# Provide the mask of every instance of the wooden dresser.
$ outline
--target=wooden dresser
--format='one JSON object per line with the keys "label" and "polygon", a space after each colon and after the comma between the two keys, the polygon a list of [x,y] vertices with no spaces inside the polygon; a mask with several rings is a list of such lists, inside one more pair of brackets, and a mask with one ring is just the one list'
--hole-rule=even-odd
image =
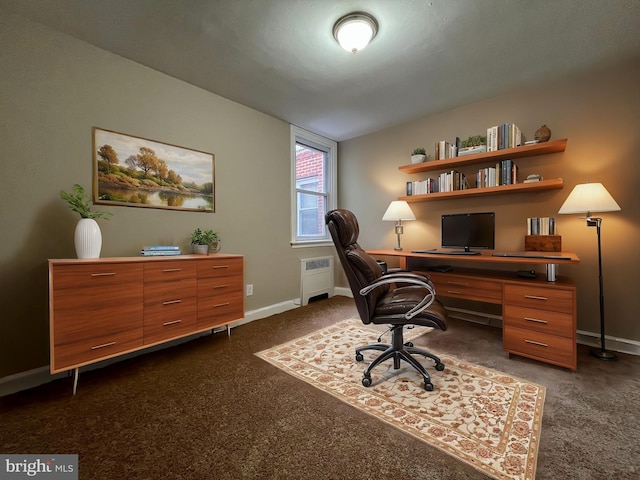
{"label": "wooden dresser", "polygon": [[211,254],[170,257],[138,257],[49,260],[50,364],[51,373],[75,369],[74,393],[76,388],[79,367],[169,341],[229,324],[244,317],[243,292],[243,257],[239,255]]}

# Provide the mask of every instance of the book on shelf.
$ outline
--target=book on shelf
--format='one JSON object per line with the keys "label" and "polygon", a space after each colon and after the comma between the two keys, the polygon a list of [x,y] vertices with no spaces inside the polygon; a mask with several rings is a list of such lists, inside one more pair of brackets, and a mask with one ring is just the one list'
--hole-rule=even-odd
{"label": "book on shelf", "polygon": [[176,250],[180,251],[180,247],[176,245],[152,245],[148,246],[143,246],[143,251],[166,251],[170,250],[174,251]]}
{"label": "book on shelf", "polygon": [[487,152],[497,151],[502,149],[515,148],[525,144],[526,140],[521,130],[516,124],[504,123],[503,124],[494,126],[487,128]]}
{"label": "book on shelf", "polygon": [[517,184],[517,178],[518,166],[511,160],[504,160],[496,163],[495,167],[488,167],[478,170],[476,177],[476,184],[478,188]]}
{"label": "book on shelf", "polygon": [[435,147],[435,160],[441,160],[445,159],[454,158],[458,156],[458,150],[460,141],[458,137],[456,137],[456,141],[453,143],[443,140],[436,142]]}
{"label": "book on shelf", "polygon": [[143,256],[166,256],[181,255],[182,253],[180,247],[175,245],[148,245],[142,247],[141,254]]}
{"label": "book on shelf", "polygon": [[434,193],[455,191],[460,190],[465,190],[471,188],[465,174],[454,170],[448,172],[444,172],[436,178],[429,178],[420,181],[406,182],[406,190],[407,196],[416,195],[422,195]]}
{"label": "book on shelf", "polygon": [[180,255],[182,254],[181,250],[143,250],[145,249],[141,250],[141,255],[144,256],[175,256]]}
{"label": "book on shelf", "polygon": [[554,217],[527,217],[527,235],[556,235],[556,226]]}

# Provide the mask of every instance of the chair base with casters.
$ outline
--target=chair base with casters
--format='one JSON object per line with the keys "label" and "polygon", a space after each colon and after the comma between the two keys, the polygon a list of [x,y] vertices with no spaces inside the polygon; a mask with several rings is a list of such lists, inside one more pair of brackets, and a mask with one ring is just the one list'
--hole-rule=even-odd
{"label": "chair base with casters", "polygon": [[425,350],[413,346],[411,342],[404,343],[403,336],[404,325],[392,325],[390,329],[392,338],[392,344],[375,343],[357,348],[355,357],[356,361],[360,362],[364,360],[362,352],[369,350],[375,350],[384,352],[377,357],[365,368],[363,376],[362,383],[366,388],[372,385],[371,372],[377,365],[389,359],[393,359],[393,366],[394,370],[398,370],[401,366],[401,360],[406,361],[423,376],[425,389],[432,392],[434,388],[429,374],[421,363],[416,360],[412,355],[421,355],[427,358],[431,358],[435,363],[435,367],[437,371],[443,371],[445,366],[437,356]]}
{"label": "chair base with casters", "polygon": [[364,324],[389,325],[392,337],[390,345],[378,343],[356,348],[356,361],[364,361],[362,353],[367,350],[374,350],[382,352],[364,371],[362,384],[367,387],[372,384],[371,371],[382,362],[392,359],[394,369],[399,369],[401,361],[405,361],[422,375],[426,391],[430,391],[434,389],[430,376],[424,367],[413,355],[420,355],[433,360],[437,371],[444,371],[444,365],[438,357],[426,351],[415,347],[410,342],[404,343],[403,328],[411,325],[431,327],[442,330],[447,330],[447,316],[443,306],[435,299],[435,289],[427,276],[405,271],[394,271],[384,274],[380,265],[357,244],[359,230],[358,223],[353,213],[347,210],[339,209],[328,212],[325,219],[354,298],[359,315]]}

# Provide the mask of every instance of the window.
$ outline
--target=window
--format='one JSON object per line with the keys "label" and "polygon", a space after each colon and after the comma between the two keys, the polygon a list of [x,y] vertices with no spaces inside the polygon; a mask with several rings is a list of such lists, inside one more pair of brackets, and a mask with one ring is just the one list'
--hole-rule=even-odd
{"label": "window", "polygon": [[297,245],[325,243],[330,241],[329,235],[325,225],[324,218],[327,211],[336,208],[337,202],[336,198],[337,146],[335,142],[291,125],[292,191],[292,244]]}

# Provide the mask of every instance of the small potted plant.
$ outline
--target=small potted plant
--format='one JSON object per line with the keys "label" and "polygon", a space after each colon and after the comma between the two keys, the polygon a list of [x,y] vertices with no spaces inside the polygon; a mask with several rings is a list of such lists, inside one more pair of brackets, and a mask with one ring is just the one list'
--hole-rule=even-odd
{"label": "small potted plant", "polygon": [[414,164],[421,163],[425,161],[427,157],[425,149],[423,147],[419,147],[414,149],[411,155],[411,163]]}
{"label": "small potted plant", "polygon": [[102,244],[102,240],[101,231],[95,219],[98,218],[104,218],[108,220],[112,213],[107,211],[100,211],[92,212],[83,187],[77,183],[73,185],[74,194],[61,190],[60,197],[67,202],[68,206],[81,217],[76,226],[74,237],[74,241],[76,252],[78,258],[99,258]]}
{"label": "small potted plant", "polygon": [[458,155],[460,156],[472,154],[481,153],[486,151],[486,143],[487,139],[486,136],[478,135],[473,136],[469,136],[466,140],[462,140],[458,151]]}
{"label": "small potted plant", "polygon": [[219,237],[217,233],[212,230],[202,230],[197,227],[191,235],[191,244],[192,244],[194,253],[199,254],[208,254],[210,247],[213,246],[215,251],[219,251]]}

